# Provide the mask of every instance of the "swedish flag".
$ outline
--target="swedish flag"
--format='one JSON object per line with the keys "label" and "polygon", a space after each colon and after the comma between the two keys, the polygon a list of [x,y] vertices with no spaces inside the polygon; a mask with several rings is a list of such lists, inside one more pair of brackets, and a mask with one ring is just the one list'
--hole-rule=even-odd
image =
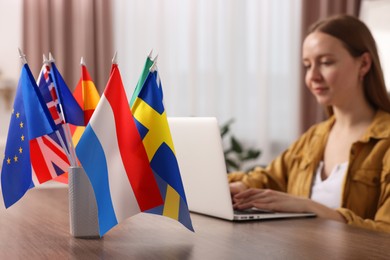
{"label": "swedish flag", "polygon": [[132,107],[133,116],[134,116],[138,130],[141,136],[152,169],[160,189],[160,192],[164,200],[164,205],[148,211],[150,213],[162,215],[169,217],[178,221],[192,231],[194,231],[192,225],[184,190],[177,161],[174,147],[163,102],[163,93],[159,76],[157,70],[152,69],[149,73]]}

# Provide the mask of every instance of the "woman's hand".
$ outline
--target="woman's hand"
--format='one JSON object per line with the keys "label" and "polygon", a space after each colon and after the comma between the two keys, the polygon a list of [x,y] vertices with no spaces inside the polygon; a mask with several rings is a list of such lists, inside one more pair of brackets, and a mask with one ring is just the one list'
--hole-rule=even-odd
{"label": "woman's hand", "polygon": [[237,194],[233,197],[233,207],[236,209],[245,209],[254,207],[267,210],[283,212],[305,212],[306,210],[305,204],[308,199],[303,198],[287,194],[287,193],[277,191],[268,189],[255,189],[251,188],[241,192]]}
{"label": "woman's hand", "polygon": [[233,198],[233,207],[236,209],[246,209],[254,207],[261,209],[282,212],[313,212],[319,217],[335,220],[345,223],[346,221],[340,213],[333,209],[327,207],[310,199],[291,195],[286,193],[268,189],[255,189],[251,188],[238,193]]}
{"label": "woman's hand", "polygon": [[230,191],[232,197],[237,194],[248,189],[248,188],[244,183],[240,181],[236,181],[236,182],[229,183]]}

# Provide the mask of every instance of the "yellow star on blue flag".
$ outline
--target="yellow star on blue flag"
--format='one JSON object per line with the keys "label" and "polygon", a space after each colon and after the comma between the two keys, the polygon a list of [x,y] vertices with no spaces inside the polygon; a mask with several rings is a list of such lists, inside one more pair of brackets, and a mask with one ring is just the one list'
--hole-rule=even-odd
{"label": "yellow star on blue flag", "polygon": [[22,67],[21,75],[16,93],[13,110],[10,122],[3,164],[1,171],[1,181],[4,203],[7,208],[19,200],[26,192],[30,188],[34,187],[32,180],[32,175],[30,155],[30,146],[29,141],[40,136],[48,134],[55,130],[55,126],[54,122],[51,118],[48,110],[40,95],[38,88],[27,64]]}

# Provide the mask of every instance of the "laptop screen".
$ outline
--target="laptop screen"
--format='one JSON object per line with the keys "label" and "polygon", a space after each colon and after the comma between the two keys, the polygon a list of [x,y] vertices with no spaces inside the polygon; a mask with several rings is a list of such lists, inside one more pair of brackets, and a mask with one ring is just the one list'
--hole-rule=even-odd
{"label": "laptop screen", "polygon": [[190,211],[227,219],[233,219],[233,212],[227,176],[227,172],[225,162],[220,130],[217,119],[213,117],[170,117],[168,120],[184,187],[188,204]]}

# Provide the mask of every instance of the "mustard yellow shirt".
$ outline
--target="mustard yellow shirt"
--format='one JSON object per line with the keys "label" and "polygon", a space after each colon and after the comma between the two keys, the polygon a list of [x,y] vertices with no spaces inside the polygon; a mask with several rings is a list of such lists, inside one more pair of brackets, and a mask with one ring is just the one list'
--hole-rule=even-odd
{"label": "mustard yellow shirt", "polygon": [[[390,232],[390,113],[378,110],[371,125],[361,139],[352,145],[350,151],[349,162],[343,186],[341,207],[336,210],[341,213],[349,224],[370,229]],[[241,181],[250,188],[268,188],[299,196],[310,198],[312,184],[315,171],[322,158],[330,130],[336,118],[332,117],[327,120],[312,127],[284,152],[273,161],[265,169],[258,167],[247,174],[240,172],[228,174],[229,182]]]}

